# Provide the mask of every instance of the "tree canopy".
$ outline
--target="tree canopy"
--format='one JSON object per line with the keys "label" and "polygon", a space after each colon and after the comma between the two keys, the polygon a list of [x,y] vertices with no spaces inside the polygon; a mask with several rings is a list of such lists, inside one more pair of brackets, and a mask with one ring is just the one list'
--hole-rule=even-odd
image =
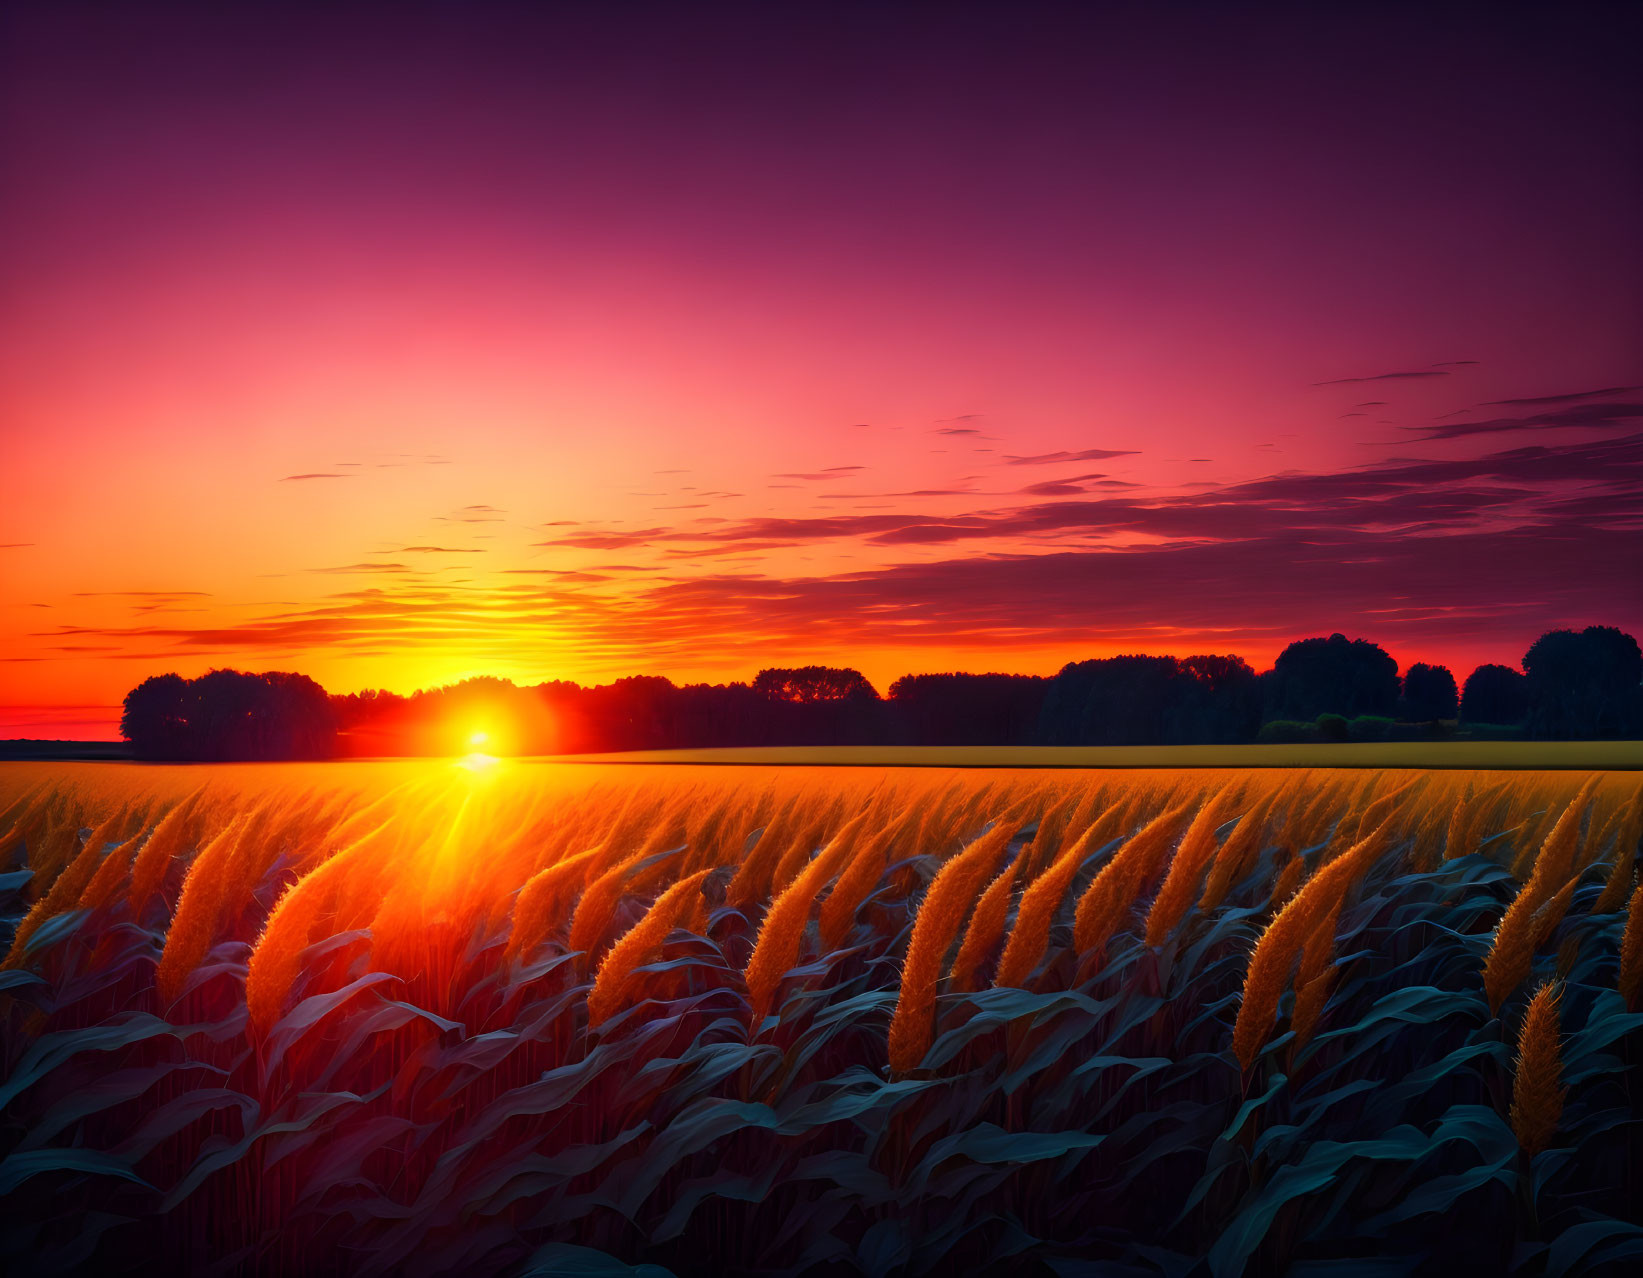
{"label": "tree canopy", "polygon": [[305,675],[215,670],[192,680],[170,673],[146,679],[127,695],[120,728],[140,758],[212,760],[463,753],[479,734],[504,753],[535,754],[794,745],[1119,745],[1387,739],[1448,733],[1458,713],[1462,725],[1497,725],[1543,738],[1643,735],[1643,656],[1634,638],[1609,626],[1547,632],[1528,649],[1521,672],[1503,665],[1479,665],[1459,693],[1447,667],[1416,661],[1400,679],[1396,662],[1378,645],[1338,634],[1291,643],[1263,675],[1234,655],[1167,656],[1135,654],[1071,662],[1053,676],[951,672],[902,676],[882,698],[859,670],[818,665],[763,669],[749,682],[679,685],[659,676],[629,676],[594,688],[559,680],[526,687],[488,676],[404,696],[380,691],[331,696]]}

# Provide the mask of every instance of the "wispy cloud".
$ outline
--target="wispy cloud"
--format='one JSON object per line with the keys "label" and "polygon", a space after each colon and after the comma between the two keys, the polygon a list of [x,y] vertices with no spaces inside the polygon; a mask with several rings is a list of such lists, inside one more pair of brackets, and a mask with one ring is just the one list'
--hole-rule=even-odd
{"label": "wispy cloud", "polygon": [[1354,384],[1383,381],[1431,379],[1450,375],[1435,367],[1426,369],[1385,373],[1369,376],[1342,378],[1310,383],[1315,387]]}
{"label": "wispy cloud", "polygon": [[1485,434],[1527,430],[1623,427],[1643,416],[1643,402],[1599,402],[1575,404],[1564,408],[1516,417],[1502,417],[1473,422],[1455,422],[1403,428],[1424,440],[1450,440]]}
{"label": "wispy cloud", "polygon": [[772,477],[776,478],[816,482],[817,481],[827,481],[844,478],[855,472],[863,471],[867,467],[860,465],[842,465],[825,468],[816,472],[790,472],[778,473]]}
{"label": "wispy cloud", "polygon": [[1004,460],[1010,466],[1049,465],[1080,461],[1105,460],[1117,457],[1140,455],[1138,450],[1086,449],[1077,451],[1061,451],[1042,454],[1023,456],[1007,455]]}
{"label": "wispy cloud", "polygon": [[1507,406],[1514,407],[1535,407],[1547,405],[1576,403],[1580,401],[1598,397],[1629,394],[1643,390],[1643,386],[1632,385],[1537,397],[1507,399],[1483,402],[1483,407]]}
{"label": "wispy cloud", "polygon": [[[458,645],[476,661],[527,662],[549,641],[588,654],[587,663],[612,673],[695,668],[734,634],[738,652],[812,653],[821,634],[839,648],[973,645],[999,651],[1057,645],[1263,651],[1324,625],[1407,645],[1433,634],[1446,643],[1576,623],[1643,624],[1643,599],[1615,585],[1643,578],[1643,433],[1586,442],[1538,443],[1467,459],[1397,458],[1335,472],[1294,471],[1186,491],[1058,492],[1036,486],[977,510],[973,493],[951,490],[970,507],[932,515],[904,505],[885,510],[579,530],[540,545],[567,550],[633,550],[623,561],[512,568],[457,583],[410,570],[404,562],[344,564],[311,572],[379,577],[315,602],[274,605],[244,620],[191,627],[182,617],[132,616],[124,625],[68,625],[36,632],[42,650],[107,645],[108,656],[163,668],[185,656],[274,661],[322,650],[344,657]],[[805,574],[805,550],[824,545],[828,564],[859,554],[861,567]],[[1086,471],[1062,483],[1095,486],[1119,482]],[[184,607],[183,592],[153,592]]]}

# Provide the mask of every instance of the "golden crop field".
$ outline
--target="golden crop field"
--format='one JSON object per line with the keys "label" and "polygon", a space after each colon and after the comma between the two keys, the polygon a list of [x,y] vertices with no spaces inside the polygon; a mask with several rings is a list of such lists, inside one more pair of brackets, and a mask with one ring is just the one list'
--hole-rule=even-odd
{"label": "golden crop field", "polygon": [[1444,1255],[1446,1229],[1505,1273],[1597,1220],[1613,1224],[1603,1236],[1573,1234],[1591,1261],[1643,1232],[1617,1169],[1638,1156],[1643,895],[1635,886],[1643,787],[1628,773],[1321,770],[1078,770],[626,767],[481,761],[189,767],[17,763],[0,768],[0,902],[11,941],[1,974],[0,1187],[6,1242],[68,1271],[109,1272],[134,1253],[235,1273],[618,1273],[645,1264],[681,1273],[938,1273],[955,1261],[1058,1274],[1096,1258],[1118,1272],[1271,1272],[1376,1246],[1388,1255]]}

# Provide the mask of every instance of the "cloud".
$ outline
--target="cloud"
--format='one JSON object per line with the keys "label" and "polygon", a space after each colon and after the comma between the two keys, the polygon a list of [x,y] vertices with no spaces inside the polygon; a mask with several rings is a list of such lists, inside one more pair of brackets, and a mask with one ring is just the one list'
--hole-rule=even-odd
{"label": "cloud", "polygon": [[[1525,447],[1465,460],[1400,459],[1334,473],[1291,472],[1183,496],[1045,502],[1016,509],[929,520],[899,513],[755,521],[673,536],[678,574],[639,564],[603,564],[583,570],[525,569],[461,586],[406,576],[230,625],[61,627],[38,634],[55,644],[117,644],[122,655],[162,663],[183,654],[273,658],[323,649],[340,655],[415,651],[459,616],[462,647],[476,661],[519,661],[541,651],[545,636],[593,655],[613,674],[641,669],[700,668],[701,655],[736,635],[739,650],[779,655],[814,651],[817,634],[840,648],[974,645],[994,652],[1071,645],[1093,653],[1116,647],[1266,653],[1301,635],[1335,628],[1399,645],[1523,642],[1559,624],[1643,625],[1643,598],[1622,585],[1643,578],[1643,435],[1585,444]],[[731,566],[756,548],[842,536],[919,552],[919,559],[807,576]],[[970,550],[961,543],[1007,534],[995,549]],[[1070,535],[1084,544],[1035,544],[1033,538]]]}
{"label": "cloud", "polygon": [[605,582],[617,579],[609,575],[583,571],[539,568],[537,569],[507,569],[502,571],[507,575],[551,576],[561,581],[590,583]]}
{"label": "cloud", "polygon": [[[980,510],[950,517],[918,513],[832,514],[806,518],[761,517],[708,527],[652,528],[630,533],[574,535],[538,545],[595,549],[670,544],[672,554],[695,555],[679,542],[699,548],[728,545],[741,550],[854,539],[889,546],[990,539],[1003,542],[1074,537],[1236,540],[1281,532],[1340,531],[1379,533],[1399,529],[1467,529],[1482,521],[1509,518],[1525,524],[1567,484],[1591,486],[1594,509],[1619,510],[1618,498],[1631,487],[1643,487],[1643,436],[1582,446],[1522,448],[1464,460],[1398,459],[1346,471],[1321,473],[1292,472],[1171,496],[1094,496],[1068,482],[1029,486],[1022,495],[1084,498]],[[1135,486],[1092,476],[1091,488]]]}
{"label": "cloud", "polygon": [[1643,386],[1611,387],[1588,391],[1529,398],[1518,398],[1484,402],[1482,407],[1496,406],[1531,407],[1546,405],[1574,403],[1583,400],[1597,397],[1627,394],[1643,390]]}
{"label": "cloud", "polygon": [[[431,545],[404,546],[398,553],[427,553],[450,554],[477,554],[486,553],[485,548],[453,548]],[[394,552],[380,552],[384,553],[396,553]]]}
{"label": "cloud", "polygon": [[[1323,628],[1348,630],[1409,648],[1422,642],[1495,644],[1504,632],[1524,640],[1558,623],[1643,625],[1643,601],[1629,584],[1643,576],[1643,432],[1582,442],[1537,443],[1463,459],[1391,458],[1336,472],[1286,471],[1228,485],[1165,492],[1123,487],[1093,471],[1062,482],[1098,488],[1093,493],[1025,492],[990,508],[930,513],[907,508],[581,532],[542,545],[590,549],[642,548],[659,561],[513,569],[459,583],[411,572],[403,563],[342,565],[319,573],[383,575],[313,603],[266,605],[265,615],[199,626],[150,615],[120,626],[63,626],[37,633],[44,646],[111,644],[122,659],[156,664],[215,653],[236,660],[295,660],[321,649],[338,656],[425,651],[432,635],[459,642],[476,663],[535,661],[548,643],[572,647],[614,674],[649,668],[695,669],[732,634],[739,650],[777,655],[813,651],[819,634],[839,651],[926,644],[1002,651],[1060,645],[1096,652],[1116,647],[1270,653],[1282,642]],[[803,553],[814,546],[830,568],[809,570]]]}
{"label": "cloud", "polygon": [[1117,457],[1140,455],[1138,450],[1087,449],[1079,451],[1064,451],[1028,456],[1006,455],[1006,464],[1014,466],[1031,465],[1049,465],[1067,462],[1093,460],[1105,460]]}
{"label": "cloud", "polygon": [[72,597],[81,598],[120,598],[170,600],[189,598],[208,598],[212,597],[210,592],[184,590],[129,590],[125,591],[88,591],[74,592]]}
{"label": "cloud", "polygon": [[776,478],[809,481],[825,481],[843,478],[852,473],[867,469],[860,465],[830,466],[818,472],[778,473],[772,477]]}
{"label": "cloud", "polygon": [[1077,482],[1047,481],[1023,487],[1020,491],[1023,495],[1044,496],[1057,496],[1081,494],[1089,490],[1082,484]]}
{"label": "cloud", "polygon": [[1393,380],[1416,380],[1447,376],[1447,372],[1435,371],[1436,365],[1432,369],[1386,373],[1377,375],[1336,379],[1311,383],[1313,387],[1353,384]]}
{"label": "cloud", "polygon": [[290,482],[323,479],[351,478],[353,476],[332,472],[313,472],[285,476],[278,482]]}
{"label": "cloud", "polygon": [[1482,434],[1541,429],[1605,428],[1618,427],[1643,416],[1643,402],[1600,402],[1576,404],[1565,408],[1517,417],[1505,417],[1476,422],[1451,422],[1447,424],[1409,427],[1404,428],[1423,440],[1450,440]]}
{"label": "cloud", "polygon": [[669,530],[660,527],[631,533],[584,534],[532,543],[532,548],[557,547],[581,549],[622,549],[646,545],[659,538],[669,535]]}
{"label": "cloud", "polygon": [[501,522],[501,517],[508,512],[489,504],[473,504],[460,508],[449,515],[435,517],[438,521],[447,522],[479,523],[490,522]]}
{"label": "cloud", "polygon": [[36,543],[0,543],[0,549],[9,549],[30,547],[36,545]]}

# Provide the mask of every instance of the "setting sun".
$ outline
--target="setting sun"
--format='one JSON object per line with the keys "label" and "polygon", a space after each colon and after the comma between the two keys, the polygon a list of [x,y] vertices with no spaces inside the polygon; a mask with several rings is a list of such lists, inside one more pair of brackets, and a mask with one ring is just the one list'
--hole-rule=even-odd
{"label": "setting sun", "polygon": [[486,745],[489,739],[488,734],[484,731],[476,731],[471,733],[468,739],[469,745],[477,749]]}

